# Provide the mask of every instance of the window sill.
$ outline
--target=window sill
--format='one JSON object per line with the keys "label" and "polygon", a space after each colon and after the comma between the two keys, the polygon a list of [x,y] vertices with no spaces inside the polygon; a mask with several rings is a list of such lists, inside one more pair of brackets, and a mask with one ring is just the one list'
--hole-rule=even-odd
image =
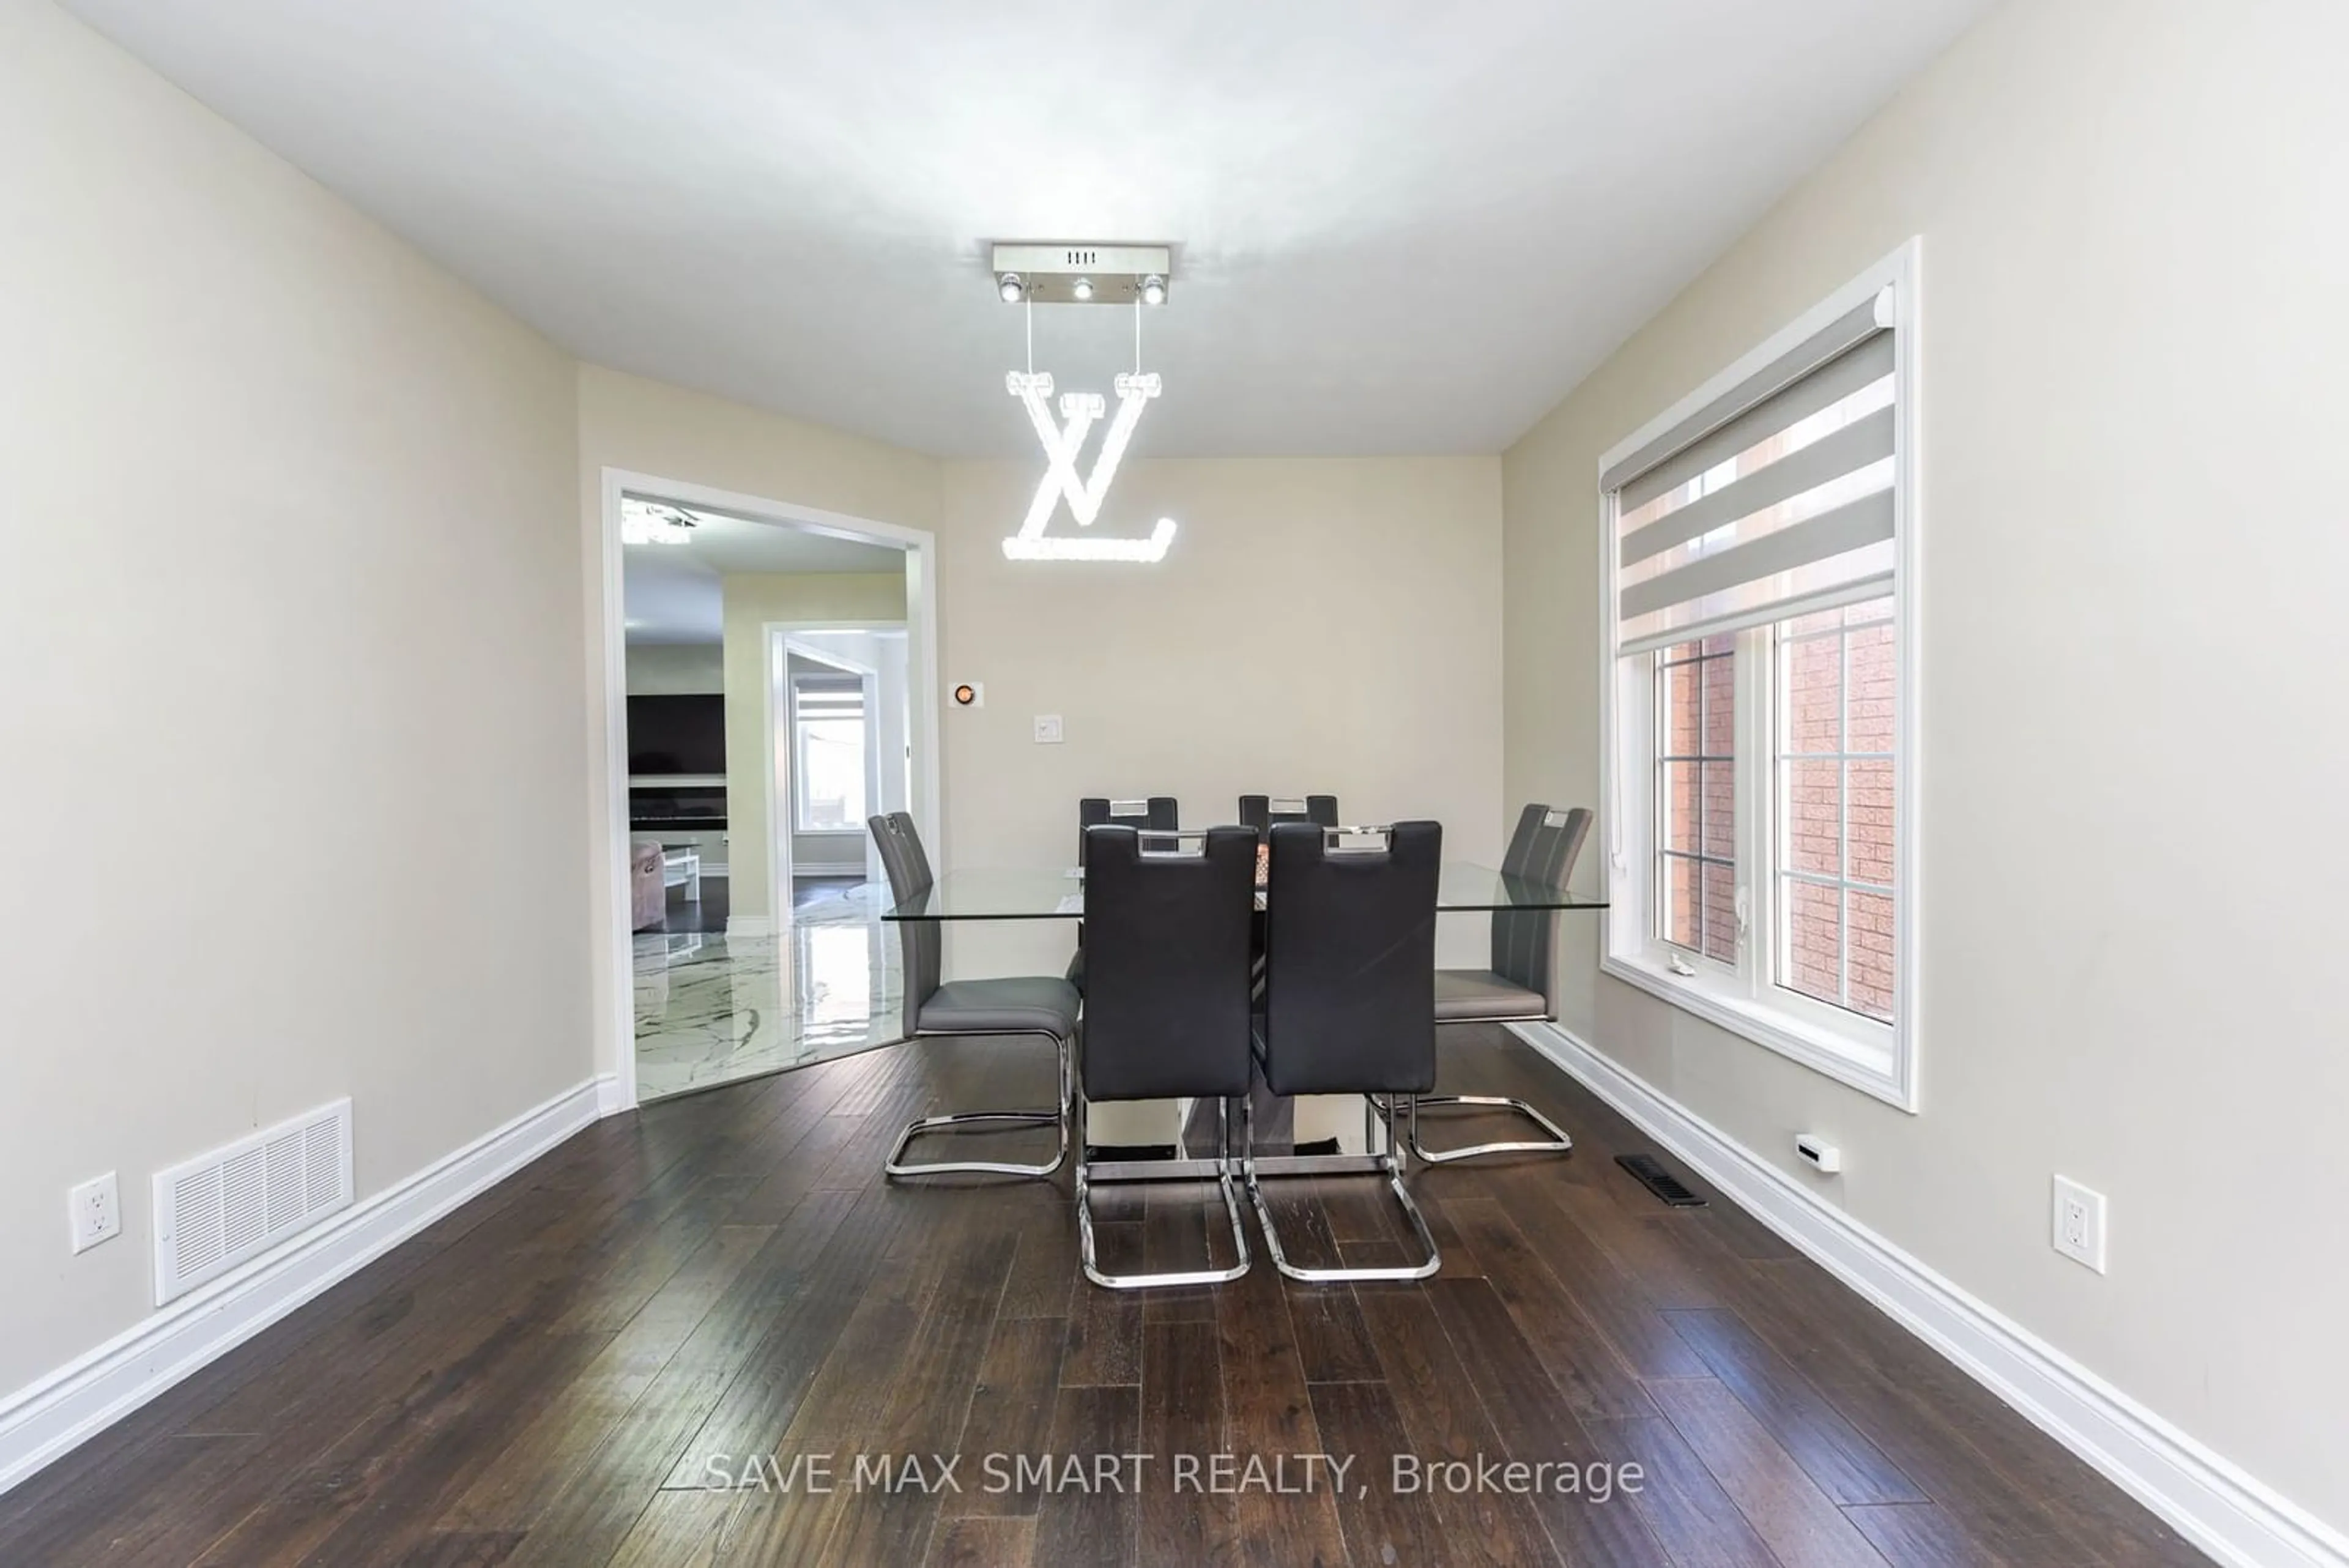
{"label": "window sill", "polygon": [[1722,979],[1703,974],[1683,977],[1645,955],[1606,954],[1601,960],[1601,971],[1723,1029],[1776,1052],[1813,1070],[1913,1115],[1918,1109],[1912,1084],[1904,1085],[1896,1075],[1894,1050],[1824,1027],[1790,1012],[1758,1002]]}

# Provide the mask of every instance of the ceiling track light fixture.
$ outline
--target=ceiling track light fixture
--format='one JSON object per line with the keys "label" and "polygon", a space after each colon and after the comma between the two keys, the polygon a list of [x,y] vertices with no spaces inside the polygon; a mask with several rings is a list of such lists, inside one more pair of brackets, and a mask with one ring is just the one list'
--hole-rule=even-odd
{"label": "ceiling track light fixture", "polygon": [[1172,250],[1165,246],[1073,244],[998,244],[991,247],[991,270],[1001,299],[1006,303],[1126,305],[1139,301],[1154,306],[1165,303],[1172,269]]}
{"label": "ceiling track light fixture", "polygon": [[[1172,256],[1165,247],[1090,245],[1028,246],[995,245],[993,262],[1001,298],[1026,306],[1028,368],[1007,374],[1006,389],[1019,400],[1047,457],[1047,467],[1019,531],[1001,542],[1008,559],[1154,563],[1164,558],[1179,525],[1162,516],[1146,537],[1057,536],[1045,531],[1063,502],[1079,529],[1090,529],[1099,516],[1143,410],[1163,391],[1159,375],[1143,371],[1141,348],[1143,307],[1164,303]],[[1116,411],[1099,392],[1063,392],[1054,400],[1054,378],[1034,365],[1033,306],[1039,303],[1130,304],[1133,314],[1134,369],[1113,377]],[[1106,415],[1108,424],[1090,473],[1081,476],[1078,466],[1087,438]]]}

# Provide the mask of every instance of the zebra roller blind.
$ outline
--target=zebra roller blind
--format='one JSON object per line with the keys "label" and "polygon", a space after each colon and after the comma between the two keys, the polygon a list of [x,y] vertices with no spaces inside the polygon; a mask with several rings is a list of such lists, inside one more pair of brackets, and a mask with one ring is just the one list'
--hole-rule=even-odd
{"label": "zebra roller blind", "polygon": [[797,674],[792,677],[796,715],[802,722],[838,719],[858,719],[864,717],[864,692],[862,678],[853,674]]}
{"label": "zebra roller blind", "polygon": [[1623,657],[1890,592],[1894,571],[1896,438],[1894,302],[1889,286],[1607,470],[1600,483],[1613,495],[1618,560],[1618,653]]}

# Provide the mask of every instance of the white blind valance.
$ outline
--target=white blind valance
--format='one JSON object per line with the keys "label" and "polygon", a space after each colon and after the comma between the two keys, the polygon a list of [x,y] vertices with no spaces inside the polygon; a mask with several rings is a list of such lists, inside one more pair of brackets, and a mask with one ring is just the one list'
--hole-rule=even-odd
{"label": "white blind valance", "polygon": [[1608,468],[1600,483],[1615,497],[1619,656],[1631,655],[1697,637],[1733,630],[1889,592],[1894,570],[1896,441],[1894,303],[1888,286]]}
{"label": "white blind valance", "polygon": [[861,718],[864,711],[862,678],[849,674],[829,675],[793,675],[792,680],[796,715],[803,720]]}

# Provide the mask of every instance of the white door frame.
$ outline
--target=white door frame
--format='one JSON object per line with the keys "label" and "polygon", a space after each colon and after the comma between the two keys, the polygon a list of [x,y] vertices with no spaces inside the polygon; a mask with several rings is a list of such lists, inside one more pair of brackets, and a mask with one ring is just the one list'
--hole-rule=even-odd
{"label": "white door frame", "polygon": [[620,527],[622,493],[636,493],[852,541],[886,545],[906,552],[909,731],[916,753],[912,812],[934,857],[944,863],[940,803],[940,726],[936,537],[933,532],[608,466],[600,471],[599,569],[593,580],[593,622],[600,658],[591,663],[591,757],[600,753],[601,815],[591,865],[601,872],[590,880],[591,918],[603,960],[598,1052],[611,1051],[611,1068],[601,1075],[600,1108],[607,1115],[632,1109],[636,1104],[632,933],[627,848],[630,841],[626,741],[625,575]]}
{"label": "white door frame", "polygon": [[[795,654],[861,678],[866,711],[866,764],[868,780],[878,783],[879,735],[877,696],[880,670],[826,648],[802,641],[805,634],[833,631],[861,632],[907,632],[906,620],[874,620],[762,622],[763,658],[771,686],[765,709],[764,755],[773,760],[788,756],[796,763],[795,736],[789,749],[778,751],[778,742],[794,702],[789,684],[788,656]],[[772,918],[778,927],[789,914],[797,811],[791,783],[779,778],[780,768],[770,767],[768,778],[768,816],[770,826],[770,872],[778,898]],[[868,833],[863,836],[867,880],[879,878],[877,848]],[[877,815],[878,801],[867,800]]]}

